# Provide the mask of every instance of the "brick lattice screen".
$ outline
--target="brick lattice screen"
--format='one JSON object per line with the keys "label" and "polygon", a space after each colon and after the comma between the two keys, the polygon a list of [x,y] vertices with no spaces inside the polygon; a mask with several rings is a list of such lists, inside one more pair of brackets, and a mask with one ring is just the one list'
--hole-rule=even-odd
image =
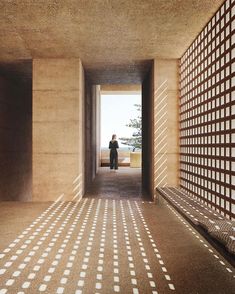
{"label": "brick lattice screen", "polygon": [[235,0],[227,0],[224,3],[191,45],[180,60],[180,172],[181,186],[196,195],[209,206],[219,211],[228,218],[235,218]]}

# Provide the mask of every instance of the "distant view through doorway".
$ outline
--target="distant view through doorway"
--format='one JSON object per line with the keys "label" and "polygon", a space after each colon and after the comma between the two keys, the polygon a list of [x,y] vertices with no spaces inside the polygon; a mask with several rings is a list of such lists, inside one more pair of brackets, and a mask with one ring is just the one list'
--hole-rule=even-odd
{"label": "distant view through doorway", "polygon": [[[86,194],[86,197],[95,197],[110,199],[143,199],[147,196],[143,193],[142,184],[142,104],[141,85],[127,86],[116,86],[101,87],[101,94],[99,107],[100,125],[99,133],[100,135],[100,166],[95,179]],[[113,134],[116,134],[119,145],[118,154],[118,170],[110,170],[109,143]],[[115,90],[110,90],[110,88],[115,88]],[[131,88],[131,90],[126,90],[126,88]]]}
{"label": "distant view through doorway", "polygon": [[142,140],[141,131],[141,91],[101,91],[101,163],[101,167],[109,167],[109,142],[113,134],[116,134],[119,145],[118,154],[118,159],[119,167],[139,168],[141,173],[141,144]]}

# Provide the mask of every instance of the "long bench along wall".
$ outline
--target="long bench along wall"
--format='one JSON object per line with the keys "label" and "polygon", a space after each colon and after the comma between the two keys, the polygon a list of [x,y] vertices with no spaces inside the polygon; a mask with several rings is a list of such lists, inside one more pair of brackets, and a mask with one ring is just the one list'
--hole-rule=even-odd
{"label": "long bench along wall", "polygon": [[235,218],[235,35],[235,0],[227,0],[220,8],[184,54],[180,62],[180,172],[181,186],[196,195],[208,205],[229,218]]}

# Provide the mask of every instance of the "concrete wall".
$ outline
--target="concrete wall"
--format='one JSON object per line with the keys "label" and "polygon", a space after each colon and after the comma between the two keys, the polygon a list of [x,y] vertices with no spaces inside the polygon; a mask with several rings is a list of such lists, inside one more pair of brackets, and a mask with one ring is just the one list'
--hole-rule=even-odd
{"label": "concrete wall", "polygon": [[154,59],[154,103],[153,107],[154,111],[153,122],[154,134],[153,151],[154,167],[153,165],[154,189],[158,186],[175,186],[179,185],[179,120],[178,113],[179,109],[178,70],[178,60],[170,60]]}
{"label": "concrete wall", "polygon": [[84,144],[85,140],[84,119],[84,72],[80,59],[35,59],[33,62],[33,201],[39,201],[56,200],[61,194],[65,195],[64,199],[69,200],[81,197],[84,193],[85,149]]}
{"label": "concrete wall", "polygon": [[95,123],[96,131],[96,147],[95,145],[96,153],[96,168],[95,172],[97,173],[99,168],[101,165],[101,146],[100,148],[101,142],[100,144],[101,138],[101,99],[100,86],[98,85],[94,86],[93,87],[93,95],[95,96],[96,106],[96,119]]}
{"label": "concrete wall", "polygon": [[178,92],[178,60],[169,60],[155,59],[153,62],[152,68],[146,77],[142,86],[142,93],[143,99],[142,103],[143,109],[143,164],[142,162],[143,173],[142,177],[143,185],[145,189],[154,200],[156,186],[175,186],[179,185],[179,144],[178,101],[179,97]]}
{"label": "concrete wall", "polygon": [[152,197],[153,191],[153,101],[154,79],[154,68],[152,63],[151,69],[145,78],[142,85],[142,184],[147,193]]}
{"label": "concrete wall", "polygon": [[[14,76],[13,71],[7,78],[1,73],[0,76],[0,201],[9,200],[26,201],[31,200],[32,196],[32,113],[32,82],[31,78],[24,80],[19,77],[21,76]],[[31,67],[31,63],[27,65]]]}
{"label": "concrete wall", "polygon": [[85,188],[88,189],[95,177],[97,172],[100,165],[100,106],[100,86],[90,84],[87,78],[85,80],[85,127],[86,145],[85,152],[86,156],[85,163]]}
{"label": "concrete wall", "polygon": [[105,85],[101,85],[100,88],[102,94],[113,94],[122,95],[137,93],[138,95],[140,91],[141,93],[141,85],[139,84],[109,84]]}
{"label": "concrete wall", "polygon": [[86,174],[85,181],[85,185],[87,189],[94,179],[97,172],[97,144],[97,140],[99,143],[99,124],[98,120],[97,115],[99,116],[97,109],[99,106],[99,97],[100,93],[99,90],[99,86],[93,85],[92,87],[87,78],[86,77],[85,84],[85,127],[86,145],[85,152],[86,156],[85,173]]}
{"label": "concrete wall", "polygon": [[93,120],[96,118],[93,115],[92,110],[94,106],[93,103],[92,89],[87,79],[85,81],[85,102],[84,100],[85,106],[85,137],[86,143],[85,141],[86,146],[85,151],[85,163],[86,161],[85,170],[85,186],[87,187],[91,184],[92,180],[93,166],[92,150],[93,124]]}

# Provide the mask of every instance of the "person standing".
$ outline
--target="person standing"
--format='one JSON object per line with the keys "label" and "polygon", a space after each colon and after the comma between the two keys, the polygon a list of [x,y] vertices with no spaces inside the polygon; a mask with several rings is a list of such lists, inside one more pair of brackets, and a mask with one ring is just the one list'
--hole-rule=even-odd
{"label": "person standing", "polygon": [[110,169],[114,169],[114,167],[116,171],[118,168],[118,154],[117,149],[119,148],[118,141],[116,139],[116,135],[114,134],[112,135],[112,139],[109,143],[110,155]]}

